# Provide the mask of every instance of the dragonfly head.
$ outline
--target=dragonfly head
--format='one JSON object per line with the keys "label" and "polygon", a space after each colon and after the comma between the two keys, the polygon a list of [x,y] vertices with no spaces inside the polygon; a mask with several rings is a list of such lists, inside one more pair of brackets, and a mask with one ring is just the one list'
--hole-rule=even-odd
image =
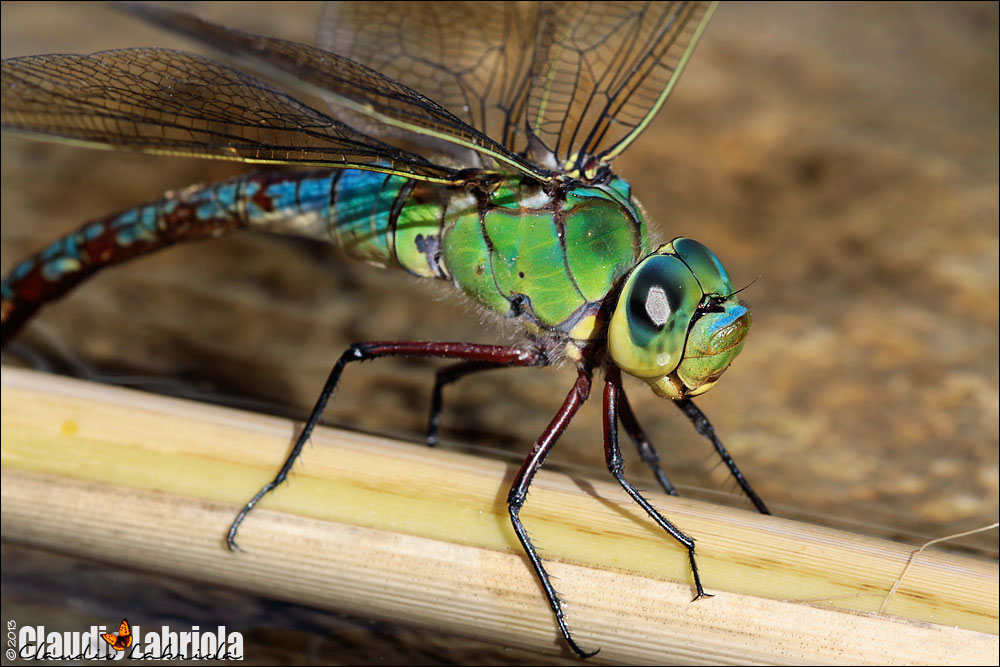
{"label": "dragonfly head", "polygon": [[680,399],[704,393],[713,385],[741,350],[751,322],[750,310],[736,299],[732,285],[722,264],[707,247],[691,239],[677,238],[643,259],[629,275],[620,293],[608,330],[608,349],[613,362],[624,371],[647,382],[655,393],[667,398]]}

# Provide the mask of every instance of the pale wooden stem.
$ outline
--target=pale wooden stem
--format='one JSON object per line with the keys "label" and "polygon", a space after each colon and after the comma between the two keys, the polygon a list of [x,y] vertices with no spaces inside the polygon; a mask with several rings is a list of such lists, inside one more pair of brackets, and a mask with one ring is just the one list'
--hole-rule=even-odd
{"label": "pale wooden stem", "polygon": [[[514,469],[506,463],[331,429],[318,429],[288,485],[265,499],[240,530],[241,553],[228,553],[222,539],[237,507],[273,475],[291,444],[296,425],[289,421],[4,367],[2,374],[2,530],[8,539],[318,606],[550,652],[564,652],[547,606],[510,529],[504,500]],[[615,484],[542,471],[536,479],[522,516],[567,601],[572,626],[583,648],[602,648],[597,660],[632,663],[920,663],[985,664],[997,661],[997,564],[936,551],[920,554],[883,617],[874,614],[910,556],[911,547],[742,511],[650,493],[650,501],[696,541],[703,580],[715,597],[691,603],[690,577],[682,549],[659,532]]]}

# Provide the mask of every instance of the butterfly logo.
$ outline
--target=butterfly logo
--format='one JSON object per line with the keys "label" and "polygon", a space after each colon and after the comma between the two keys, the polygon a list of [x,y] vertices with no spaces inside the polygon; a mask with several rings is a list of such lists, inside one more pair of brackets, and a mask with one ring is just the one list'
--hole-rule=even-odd
{"label": "butterfly logo", "polygon": [[126,618],[122,618],[117,634],[107,633],[102,633],[101,636],[109,645],[117,651],[123,651],[131,646],[133,642],[133,637],[130,625]]}

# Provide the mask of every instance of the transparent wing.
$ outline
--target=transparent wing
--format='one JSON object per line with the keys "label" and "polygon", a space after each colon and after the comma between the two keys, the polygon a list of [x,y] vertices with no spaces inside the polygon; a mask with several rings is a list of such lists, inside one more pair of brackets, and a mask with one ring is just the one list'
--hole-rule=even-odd
{"label": "transparent wing", "polygon": [[531,65],[542,8],[536,3],[484,2],[332,2],[325,5],[318,30],[317,44],[320,48],[345,56],[426,94],[464,122],[496,140],[513,153],[527,153],[528,140],[523,119],[531,72]]}
{"label": "transparent wing", "polygon": [[541,180],[550,180],[552,174],[522,158],[418,92],[368,67],[336,54],[314,47],[294,42],[247,33],[211,23],[190,15],[155,6],[127,4],[123,8],[149,21],[198,40],[213,48],[253,62],[256,69],[299,88],[391,126],[440,139],[471,149]]}
{"label": "transparent wing", "polygon": [[2,129],[99,147],[263,163],[301,164],[373,170],[423,180],[448,183],[457,182],[456,172],[364,135],[252,77],[208,59],[183,52],[159,49],[123,49],[89,55],[52,55],[12,58],[2,62]]}
{"label": "transparent wing", "polygon": [[430,95],[453,114],[497,140],[512,152],[528,155],[533,162],[549,169],[583,170],[589,156],[607,162],[622,152],[652,119],[671,91],[715,5],[708,2],[558,2],[554,3],[450,2],[329,2],[319,25],[318,45],[348,57]]}
{"label": "transparent wing", "polygon": [[617,2],[595,3],[561,2],[542,17],[546,22],[539,31],[533,63],[531,91],[526,110],[528,123],[540,141],[571,171],[583,171],[589,156],[607,162],[622,152],[648,124],[670,93],[714,9],[714,2]]}

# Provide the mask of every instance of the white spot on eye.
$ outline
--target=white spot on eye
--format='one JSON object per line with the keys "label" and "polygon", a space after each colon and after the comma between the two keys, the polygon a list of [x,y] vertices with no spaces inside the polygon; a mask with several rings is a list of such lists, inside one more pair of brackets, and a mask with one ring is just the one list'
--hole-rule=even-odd
{"label": "white spot on eye", "polygon": [[666,295],[662,287],[653,287],[648,290],[645,305],[646,312],[651,321],[658,326],[661,327],[667,323],[670,315],[670,306]]}

